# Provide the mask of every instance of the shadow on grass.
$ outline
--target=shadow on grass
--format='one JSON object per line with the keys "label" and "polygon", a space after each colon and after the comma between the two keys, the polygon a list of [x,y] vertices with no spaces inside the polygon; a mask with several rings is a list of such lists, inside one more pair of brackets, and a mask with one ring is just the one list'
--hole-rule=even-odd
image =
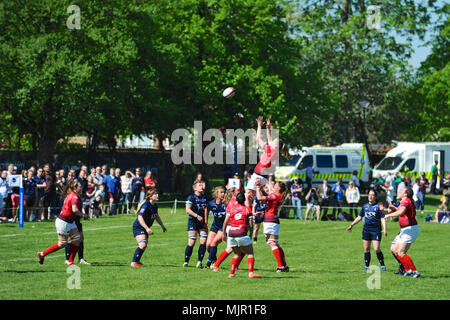
{"label": "shadow on grass", "polygon": [[125,262],[120,262],[114,261],[108,262],[108,261],[106,262],[90,262],[91,266],[109,267],[125,266],[129,266],[129,263]]}
{"label": "shadow on grass", "polygon": [[53,273],[57,272],[61,273],[65,273],[66,271],[47,270],[46,270],[6,270],[1,272],[8,273],[16,273],[20,274],[29,273]]}

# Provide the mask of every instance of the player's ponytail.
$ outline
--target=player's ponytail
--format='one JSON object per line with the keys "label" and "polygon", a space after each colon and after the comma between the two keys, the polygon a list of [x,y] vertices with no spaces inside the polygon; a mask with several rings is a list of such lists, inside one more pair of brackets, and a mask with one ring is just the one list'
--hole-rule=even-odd
{"label": "player's ponytail", "polygon": [[135,212],[136,216],[138,214],[142,206],[145,202],[150,200],[153,195],[157,193],[157,189],[154,187],[150,187],[146,194],[145,199],[141,202],[139,204]]}
{"label": "player's ponytail", "polygon": [[226,205],[228,205],[229,200],[230,201],[234,194],[236,190],[236,188],[234,187],[232,187],[226,191],[225,196],[223,202]]}
{"label": "player's ponytail", "polygon": [[281,206],[284,202],[287,196],[289,190],[288,189],[285,183],[281,182],[277,182],[280,188],[280,192],[282,196],[281,195],[280,204]]}

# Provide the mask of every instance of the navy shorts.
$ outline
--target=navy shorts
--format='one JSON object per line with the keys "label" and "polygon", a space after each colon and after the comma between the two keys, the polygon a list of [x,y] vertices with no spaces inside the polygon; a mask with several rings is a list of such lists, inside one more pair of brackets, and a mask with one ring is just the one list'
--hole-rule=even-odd
{"label": "navy shorts", "polygon": [[207,229],[207,228],[204,222],[196,222],[189,219],[187,225],[187,231],[197,231],[197,232],[203,229]]}
{"label": "navy shorts", "polygon": [[213,223],[211,227],[210,231],[213,232],[217,233],[219,231],[223,231],[223,226],[221,226],[217,224],[215,224]]}
{"label": "navy shorts", "polygon": [[377,231],[363,230],[362,235],[362,239],[368,241],[381,241],[382,235],[381,231]]}
{"label": "navy shorts", "polygon": [[141,228],[137,228],[133,227],[133,236],[135,237],[141,235],[146,235],[148,238],[148,234],[145,229]]}
{"label": "navy shorts", "polygon": [[254,223],[258,224],[263,222],[264,220],[264,213],[263,215],[257,216],[255,216],[255,218]]}

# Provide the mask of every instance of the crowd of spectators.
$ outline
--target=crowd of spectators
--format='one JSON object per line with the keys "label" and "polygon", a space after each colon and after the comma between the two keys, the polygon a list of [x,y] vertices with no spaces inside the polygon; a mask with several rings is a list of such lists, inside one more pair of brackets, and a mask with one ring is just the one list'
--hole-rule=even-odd
{"label": "crowd of spectators", "polygon": [[124,172],[119,168],[109,168],[105,165],[89,168],[79,162],[79,166],[67,170],[61,169],[54,170],[52,165],[46,164],[42,167],[31,166],[28,170],[17,171],[17,167],[12,164],[8,165],[7,169],[1,169],[0,182],[0,222],[8,221],[12,222],[16,220],[19,206],[20,187],[9,187],[9,175],[21,175],[24,195],[24,221],[37,221],[52,220],[58,216],[64,203],[64,193],[66,186],[70,180],[77,179],[82,186],[81,200],[83,213],[92,218],[105,214],[114,215],[130,212],[133,205],[136,209],[138,203],[144,199],[146,190],[157,185],[157,181],[152,176],[152,172],[148,171],[144,177],[140,168],[136,168],[134,174],[130,169]]}

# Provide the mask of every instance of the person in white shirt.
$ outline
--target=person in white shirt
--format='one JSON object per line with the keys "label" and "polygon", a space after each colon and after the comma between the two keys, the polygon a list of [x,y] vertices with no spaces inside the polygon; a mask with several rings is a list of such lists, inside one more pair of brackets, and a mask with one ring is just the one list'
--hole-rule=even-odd
{"label": "person in white shirt", "polygon": [[387,202],[389,206],[391,206],[393,205],[394,195],[394,189],[393,187],[387,179],[384,186],[383,185],[379,186],[385,191],[386,195],[386,202]]}
{"label": "person in white shirt", "polygon": [[[358,187],[355,186],[355,181],[351,180],[347,189],[345,193],[346,199],[348,204],[350,208],[349,210],[351,216],[356,218],[358,215],[357,206],[360,200],[360,193]],[[354,211],[354,216],[353,214]]]}
{"label": "person in white shirt", "polygon": [[119,213],[121,213],[122,211],[123,205],[125,205],[123,212],[126,213],[128,214],[130,210],[131,206],[132,184],[133,176],[135,175],[130,172],[131,171],[127,171],[124,173],[126,174],[121,176],[121,190],[122,194],[121,195]]}
{"label": "person in white shirt", "polygon": [[420,206],[420,199],[419,195],[420,191],[420,178],[418,178],[415,180],[415,184],[414,184],[412,189],[413,191],[413,199],[415,206],[416,210],[418,210]]}

